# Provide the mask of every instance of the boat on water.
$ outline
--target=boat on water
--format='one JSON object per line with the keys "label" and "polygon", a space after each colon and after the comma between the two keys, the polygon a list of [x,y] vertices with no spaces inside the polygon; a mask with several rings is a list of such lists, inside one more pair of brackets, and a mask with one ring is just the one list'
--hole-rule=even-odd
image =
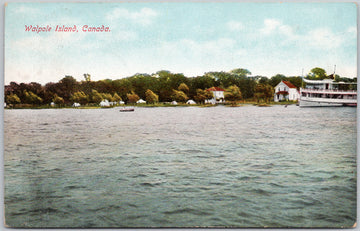
{"label": "boat on water", "polygon": [[120,112],[133,112],[134,110],[134,108],[127,108],[123,107],[125,108],[120,109]]}
{"label": "boat on water", "polygon": [[302,79],[306,84],[306,88],[300,88],[300,95],[299,106],[302,107],[325,106],[357,106],[357,97],[356,82],[354,83],[337,82],[332,79],[314,80]]}

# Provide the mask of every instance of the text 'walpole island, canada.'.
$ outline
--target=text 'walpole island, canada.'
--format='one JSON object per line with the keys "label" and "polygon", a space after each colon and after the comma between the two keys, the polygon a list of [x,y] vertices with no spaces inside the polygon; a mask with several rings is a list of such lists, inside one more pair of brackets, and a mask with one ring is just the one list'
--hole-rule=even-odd
{"label": "text 'walpole island, canada.'", "polygon": [[97,26],[91,26],[87,25],[79,26],[75,25],[71,26],[60,25],[52,26],[48,25],[44,26],[35,25],[37,26],[31,25],[25,25],[25,31],[28,32],[33,32],[37,33],[44,32],[49,32],[53,31],[58,32],[79,32],[79,28],[81,28],[80,32],[109,32],[111,31],[109,27],[110,26],[103,26],[105,25]]}

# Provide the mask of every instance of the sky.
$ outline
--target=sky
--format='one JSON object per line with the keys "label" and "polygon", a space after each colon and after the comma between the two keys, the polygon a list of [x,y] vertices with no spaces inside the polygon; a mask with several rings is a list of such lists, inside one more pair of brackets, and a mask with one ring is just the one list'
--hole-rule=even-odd
{"label": "sky", "polygon": [[[66,76],[72,76],[79,81],[84,80],[83,73],[89,73],[92,80],[117,79],[131,76],[137,73],[151,74],[161,70],[167,70],[173,73],[182,73],[188,77],[199,76],[211,71],[229,71],[236,68],[246,68],[254,75],[271,77],[277,74],[292,76],[306,75],[313,67],[321,67],[329,74],[333,73],[336,64],[336,73],[343,77],[356,77],[357,69],[357,11],[355,3],[285,3],[199,2],[105,3],[78,3],[8,3],[5,10],[5,85],[13,81],[20,83],[37,82],[43,84],[50,82],[56,82]],[[109,27],[110,32],[82,32],[83,25]],[[29,25],[44,27],[51,26],[52,30],[48,32],[34,32],[24,30]],[[72,27],[75,25],[78,32],[55,32],[56,25]]]}

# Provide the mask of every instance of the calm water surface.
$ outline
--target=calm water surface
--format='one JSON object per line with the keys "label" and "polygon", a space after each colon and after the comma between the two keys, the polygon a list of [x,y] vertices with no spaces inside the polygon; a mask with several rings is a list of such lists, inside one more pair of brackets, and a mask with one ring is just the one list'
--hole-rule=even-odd
{"label": "calm water surface", "polygon": [[119,113],[119,108],[86,110],[76,109],[20,110],[5,110],[5,213],[7,225],[14,227],[238,227],[351,227],[356,220],[356,108],[301,108],[294,106],[255,107],[249,106],[235,108],[219,106],[210,108],[188,107],[164,108],[137,108],[131,113]]}

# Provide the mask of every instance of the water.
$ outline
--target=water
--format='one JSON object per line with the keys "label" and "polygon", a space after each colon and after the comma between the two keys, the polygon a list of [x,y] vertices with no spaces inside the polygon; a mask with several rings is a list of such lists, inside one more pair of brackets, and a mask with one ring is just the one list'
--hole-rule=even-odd
{"label": "water", "polygon": [[210,108],[190,107],[162,108],[136,108],[135,112],[119,112],[119,108],[84,110],[79,109],[5,110],[5,213],[7,226],[16,227],[223,227],[350,227],[356,222],[356,108],[301,108],[294,106],[253,107],[249,106],[235,108],[219,106]]}

